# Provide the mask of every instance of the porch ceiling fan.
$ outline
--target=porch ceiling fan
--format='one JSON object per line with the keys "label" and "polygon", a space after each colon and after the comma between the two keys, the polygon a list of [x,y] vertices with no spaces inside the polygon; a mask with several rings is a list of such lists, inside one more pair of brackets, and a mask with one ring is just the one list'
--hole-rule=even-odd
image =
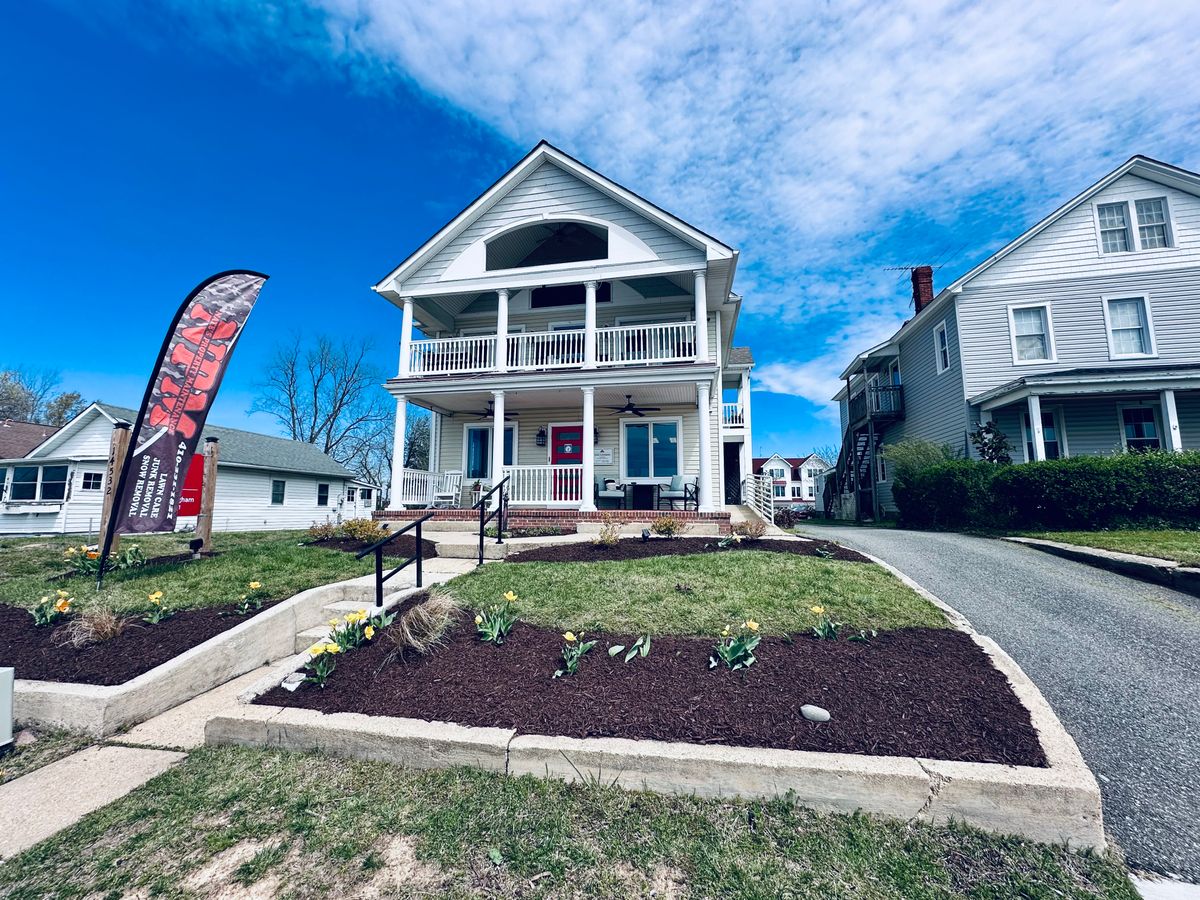
{"label": "porch ceiling fan", "polygon": [[[476,415],[479,420],[491,419],[494,418],[494,401],[489,400],[485,410],[473,411],[468,411],[468,414]],[[509,411],[506,409],[504,416],[504,420],[509,421],[520,414],[514,411]]]}
{"label": "porch ceiling fan", "polygon": [[631,413],[639,417],[644,417],[646,412],[656,412],[662,409],[658,407],[640,406],[634,403],[631,395],[626,395],[627,401],[625,405],[617,407],[608,406],[603,408],[605,408],[613,411],[612,415],[619,415],[625,413]]}

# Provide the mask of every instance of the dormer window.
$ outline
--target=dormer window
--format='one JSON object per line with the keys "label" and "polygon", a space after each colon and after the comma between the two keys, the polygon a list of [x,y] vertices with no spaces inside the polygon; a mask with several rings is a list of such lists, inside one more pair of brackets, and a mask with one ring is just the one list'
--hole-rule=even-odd
{"label": "dormer window", "polygon": [[1133,201],[1132,208],[1126,201],[1096,205],[1096,212],[1101,251],[1105,254],[1169,248],[1173,245],[1167,197],[1138,199]]}
{"label": "dormer window", "polygon": [[1142,249],[1166,248],[1170,246],[1170,239],[1165,198],[1142,199],[1135,202],[1138,225],[1139,242]]}
{"label": "dormer window", "polygon": [[490,271],[553,265],[607,259],[609,254],[608,230],[602,226],[586,222],[562,221],[544,221],[509,231],[489,241],[486,248],[486,269]]}
{"label": "dormer window", "polygon": [[1128,221],[1128,208],[1125,202],[1118,203],[1102,204],[1097,207],[1102,249],[1104,253],[1126,252],[1132,249]]}

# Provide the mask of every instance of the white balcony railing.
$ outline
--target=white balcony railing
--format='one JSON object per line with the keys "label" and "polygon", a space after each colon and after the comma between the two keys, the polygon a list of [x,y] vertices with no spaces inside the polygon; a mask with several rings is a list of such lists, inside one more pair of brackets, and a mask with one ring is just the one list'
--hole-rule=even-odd
{"label": "white balcony railing", "polygon": [[538,465],[534,466],[506,466],[504,472],[510,479],[508,486],[510,503],[514,505],[577,505],[583,500],[583,465]]}
{"label": "white balcony railing", "polygon": [[722,403],[722,423],[727,427],[744,427],[745,423],[744,418],[744,409],[740,402]]}
{"label": "white balcony railing", "polygon": [[496,336],[490,335],[413,341],[410,346],[410,372],[412,376],[479,372],[492,371],[496,365]]}
{"label": "white balcony railing", "polygon": [[670,323],[620,326],[597,329],[597,364],[605,366],[684,362],[696,359],[696,331],[694,322]]}
{"label": "white balcony railing", "polygon": [[[691,362],[696,358],[696,327],[694,321],[609,327],[596,329],[596,364],[603,367]],[[448,374],[465,374],[498,371],[497,335],[486,335],[411,341],[409,353],[409,373],[411,377]],[[580,328],[567,330],[509,334],[503,360],[510,371],[526,371],[550,368],[583,368],[586,356],[586,332]]]}
{"label": "white balcony railing", "polygon": [[437,486],[439,473],[404,468],[401,474],[400,492],[399,503],[404,506],[421,507],[426,507],[432,504]]}
{"label": "white balcony railing", "polygon": [[774,523],[774,481],[770,476],[760,475],[750,475],[744,480],[742,490],[744,503],[752,508],[768,523]]}
{"label": "white balcony railing", "polygon": [[559,330],[546,332],[518,333],[508,336],[508,365],[511,370],[524,370],[583,366],[585,350],[584,330]]}

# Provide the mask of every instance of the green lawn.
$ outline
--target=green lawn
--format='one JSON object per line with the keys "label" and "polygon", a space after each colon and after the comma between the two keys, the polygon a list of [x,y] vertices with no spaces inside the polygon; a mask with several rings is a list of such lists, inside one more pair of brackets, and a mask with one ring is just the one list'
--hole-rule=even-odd
{"label": "green lawn", "polygon": [[889,573],[874,565],[763,551],[740,550],[735,552],[659,557],[632,561],[581,563],[492,563],[448,583],[445,588],[471,609],[495,602],[510,588],[520,596],[518,615],[526,621],[551,627],[641,633],[714,634],[728,623],[754,617],[768,635],[807,631],[816,622],[809,606],[823,605],[830,616],[856,628],[891,629],[908,626],[944,627],[947,623],[941,612]]}
{"label": "green lawn", "polygon": [[1102,549],[1173,560],[1189,566],[1200,566],[1200,530],[1163,529],[1159,530],[1134,530],[1051,532],[1025,532],[1022,536]]}
{"label": "green lawn", "polygon": [[84,734],[59,730],[37,731],[37,738],[35,742],[15,749],[0,758],[0,785],[65,757],[94,743],[94,739]]}
{"label": "green lawn", "polygon": [[632,897],[636,896],[774,898],[855,898],[861,900],[1041,897],[1049,898],[1136,898],[1116,860],[959,828],[936,828],[855,816],[815,814],[786,800],[748,802],[660,796],[601,786],[507,777],[466,769],[420,771],[313,755],[231,748],[207,748],[127,797],[86,817],[82,822],[0,866],[0,893],[9,898],[241,896],[342,897],[373,896]]}
{"label": "green lawn", "polygon": [[[374,565],[370,559],[358,561],[348,552],[300,546],[303,531],[217,534],[213,542],[218,555],[209,559],[161,565],[107,574],[102,596],[97,596],[93,577],[77,577],[51,583],[47,577],[70,569],[62,554],[67,547],[80,545],[79,537],[0,539],[0,603],[28,607],[37,602],[38,598],[57,589],[67,590],[77,600],[77,608],[100,602],[120,612],[146,610],[146,594],[162,589],[166,605],[175,609],[220,605],[235,602],[251,580],[259,580],[270,599],[284,599],[308,588],[371,573]],[[137,545],[148,558],[187,551],[191,533],[123,538],[122,549]]]}

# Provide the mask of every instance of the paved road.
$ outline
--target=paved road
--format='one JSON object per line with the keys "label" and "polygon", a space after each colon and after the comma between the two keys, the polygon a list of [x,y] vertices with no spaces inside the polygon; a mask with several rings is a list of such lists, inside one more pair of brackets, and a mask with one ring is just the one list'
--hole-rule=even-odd
{"label": "paved road", "polygon": [[995,638],[1037,684],[1076,741],[1101,785],[1106,828],[1124,850],[1131,866],[1200,882],[1200,599],[1004,542],[963,535],[811,524],[805,531],[874,554],[897,568],[968,617],[979,632]]}

